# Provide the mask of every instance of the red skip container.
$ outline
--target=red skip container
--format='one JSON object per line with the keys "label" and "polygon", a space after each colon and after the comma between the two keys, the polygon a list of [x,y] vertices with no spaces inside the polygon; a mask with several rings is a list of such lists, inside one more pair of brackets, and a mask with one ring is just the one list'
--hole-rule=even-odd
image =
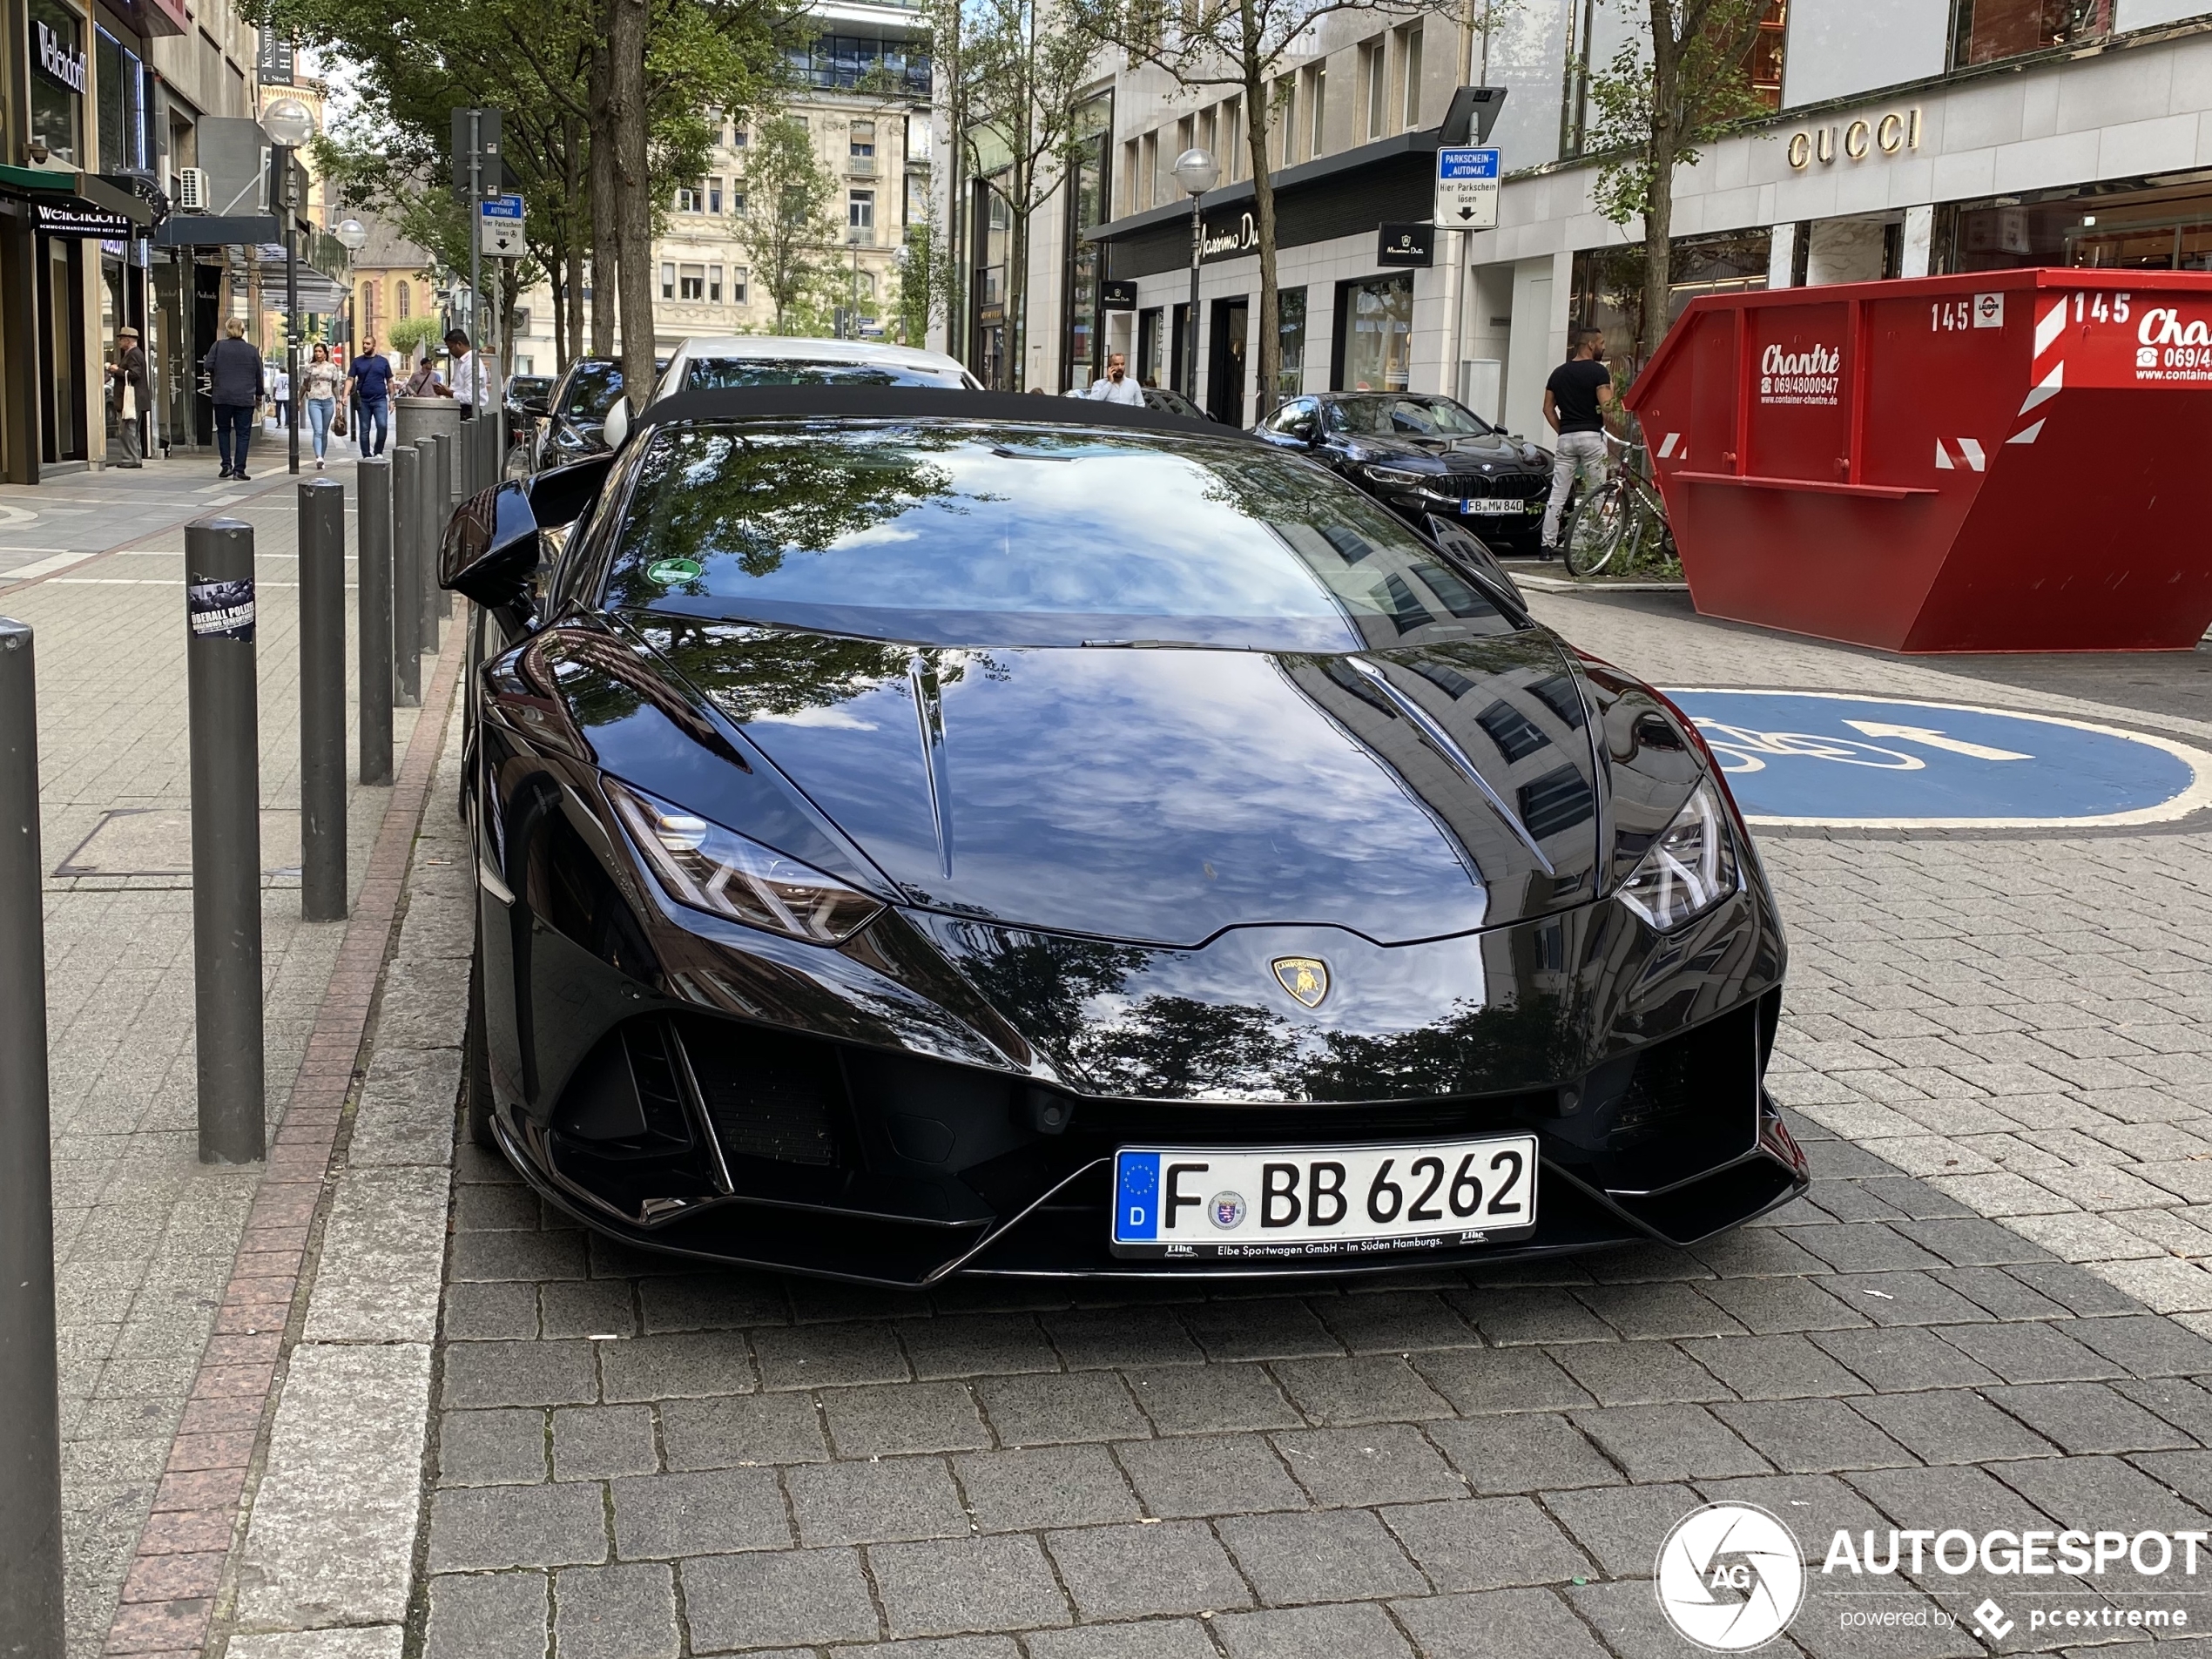
{"label": "red skip container", "polygon": [[1642,421],[1696,605],[1703,613],[1905,652],[2191,650],[2212,624],[2212,545],[2206,506],[2212,463],[2212,273],[2037,269],[1702,297],[1691,303],[1625,399]]}

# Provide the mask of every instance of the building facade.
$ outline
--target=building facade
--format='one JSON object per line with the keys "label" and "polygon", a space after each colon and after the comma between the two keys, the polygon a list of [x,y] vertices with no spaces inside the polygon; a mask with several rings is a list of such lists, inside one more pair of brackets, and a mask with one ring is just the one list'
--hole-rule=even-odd
{"label": "building facade", "polygon": [[[931,151],[928,106],[931,77],[925,25],[913,6],[831,0],[809,8],[807,16],[819,33],[790,52],[795,92],[782,113],[803,122],[833,187],[828,210],[840,239],[826,258],[833,269],[824,308],[845,333],[881,334],[896,293],[899,257],[908,227],[925,219],[928,203]],[[656,343],[664,351],[690,335],[766,333],[775,326],[775,307],[759,281],[741,230],[749,207],[745,166],[752,136],[747,120],[724,117],[707,172],[678,185],[654,260]],[[511,354],[513,373],[550,374],[561,361],[548,292],[529,294],[519,313]]]}
{"label": "building facade", "polygon": [[[2212,257],[2212,7],[2193,0],[1772,0],[1752,73],[1768,113],[1745,123],[1676,174],[1675,307],[1703,292],[2040,264],[2205,269]],[[1362,386],[1452,393],[1514,430],[1541,435],[1541,389],[1575,323],[1610,324],[1617,341],[1632,334],[1641,285],[1641,225],[1617,226],[1598,212],[1588,78],[1629,37],[1630,9],[1603,0],[1523,0],[1484,32],[1443,13],[1346,12],[1327,17],[1277,80],[1268,135],[1280,219],[1283,375],[1275,395]],[[1218,416],[1248,425],[1262,406],[1252,376],[1258,282],[1239,99],[1185,92],[1157,71],[1104,57],[1092,99],[1109,111],[1096,181],[1077,172],[1055,201],[1031,269],[1030,382],[1063,388],[1088,381],[1102,347],[1128,351],[1140,378],[1184,388]],[[1496,230],[1433,233],[1429,264],[1391,264],[1385,228],[1429,220],[1436,128],[1461,83],[1508,89],[1494,132],[1507,175]],[[1175,156],[1195,143],[1222,160],[1224,183],[1204,199],[1198,312],[1190,316],[1190,206],[1168,172]],[[988,354],[972,301],[948,335],[974,365]]]}

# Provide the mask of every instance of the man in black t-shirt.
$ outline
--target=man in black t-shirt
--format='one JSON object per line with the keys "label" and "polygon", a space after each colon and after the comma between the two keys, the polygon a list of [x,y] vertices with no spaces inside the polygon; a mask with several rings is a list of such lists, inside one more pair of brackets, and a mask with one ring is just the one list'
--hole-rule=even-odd
{"label": "man in black t-shirt", "polygon": [[1606,453],[1604,435],[1606,416],[1615,402],[1610,371],[1602,360],[1604,336],[1600,329],[1579,329],[1573,357],[1552,372],[1544,392],[1543,414],[1555,433],[1554,479],[1542,527],[1541,539],[1547,556],[1558,552],[1561,513],[1579,473],[1591,488],[1602,478]]}

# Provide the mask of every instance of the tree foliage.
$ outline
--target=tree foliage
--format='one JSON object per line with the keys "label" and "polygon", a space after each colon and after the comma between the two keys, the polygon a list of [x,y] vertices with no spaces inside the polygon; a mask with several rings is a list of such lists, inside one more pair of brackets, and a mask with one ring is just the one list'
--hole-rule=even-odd
{"label": "tree foliage", "polygon": [[[961,179],[980,179],[1008,212],[1006,344],[1001,374],[1002,389],[1020,390],[1027,371],[1028,321],[1027,308],[1031,221],[1062,185],[1078,141],[1082,93],[1091,78],[1096,37],[1082,23],[1080,7],[1041,0],[926,0],[944,95],[952,106],[954,140]],[[970,237],[988,235],[986,226],[971,226]]]}
{"label": "tree foliage", "polygon": [[[1161,0],[1073,0],[1075,14],[1091,37],[1124,51],[1130,62],[1153,64],[1189,91],[1238,91],[1244,119],[1244,169],[1254,183],[1253,218],[1259,270],[1258,385],[1261,414],[1273,408],[1279,378],[1280,347],[1277,227],[1269,143],[1271,129],[1282,116],[1273,92],[1285,71],[1312,56],[1315,27],[1334,13],[1388,10],[1393,17],[1413,17],[1426,10],[1445,10],[1440,0],[1425,0],[1410,6],[1399,0],[1191,0],[1175,13]],[[1237,171],[1218,156],[1224,180]],[[1448,10],[1456,19],[1460,5],[1453,3]],[[1484,0],[1485,15],[1494,7]]]}
{"label": "tree foliage", "polygon": [[[578,347],[584,261],[610,273],[617,264],[604,217],[595,221],[592,156],[617,147],[612,111],[592,96],[594,63],[606,64],[613,0],[459,0],[408,10],[401,25],[384,0],[269,0],[266,24],[316,46],[332,61],[347,117],[317,145],[317,162],[346,206],[375,212],[454,272],[467,269],[469,226],[448,185],[452,109],[486,106],[501,110],[509,183],[523,195],[533,269],[504,271],[505,307],[540,273],[552,285],[563,361]],[[780,67],[780,46],[799,17],[797,0],[639,0],[649,6],[642,44],[641,107],[621,120],[641,120],[647,177],[633,185],[647,205],[646,239],[680,179],[699,172],[712,150],[717,111],[745,111],[772,98]],[[650,301],[638,318],[650,351]]]}
{"label": "tree foliage", "polygon": [[806,125],[796,118],[781,116],[757,124],[748,149],[744,179],[746,207],[736,222],[736,236],[750,260],[749,280],[767,294],[774,310],[772,333],[804,333],[815,327],[825,306],[841,230],[827,211],[835,183],[819,160]]}
{"label": "tree foliage", "polygon": [[1597,112],[1590,148],[1612,153],[1599,171],[1595,194],[1600,212],[1621,226],[1641,215],[1645,251],[1641,339],[1632,344],[1632,356],[1647,361],[1669,327],[1674,169],[1696,164],[1703,146],[1761,107],[1750,77],[1750,61],[1771,0],[1608,0],[1642,24],[1606,67],[1591,76],[1590,94]]}

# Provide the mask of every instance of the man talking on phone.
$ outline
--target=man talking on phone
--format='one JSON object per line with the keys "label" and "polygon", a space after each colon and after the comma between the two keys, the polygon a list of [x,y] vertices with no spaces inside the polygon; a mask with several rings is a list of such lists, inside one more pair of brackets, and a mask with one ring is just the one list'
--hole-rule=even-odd
{"label": "man talking on phone", "polygon": [[1143,388],[1127,374],[1126,357],[1123,354],[1115,353],[1109,355],[1106,375],[1094,381],[1087,394],[1090,399],[1133,407],[1143,407]]}

